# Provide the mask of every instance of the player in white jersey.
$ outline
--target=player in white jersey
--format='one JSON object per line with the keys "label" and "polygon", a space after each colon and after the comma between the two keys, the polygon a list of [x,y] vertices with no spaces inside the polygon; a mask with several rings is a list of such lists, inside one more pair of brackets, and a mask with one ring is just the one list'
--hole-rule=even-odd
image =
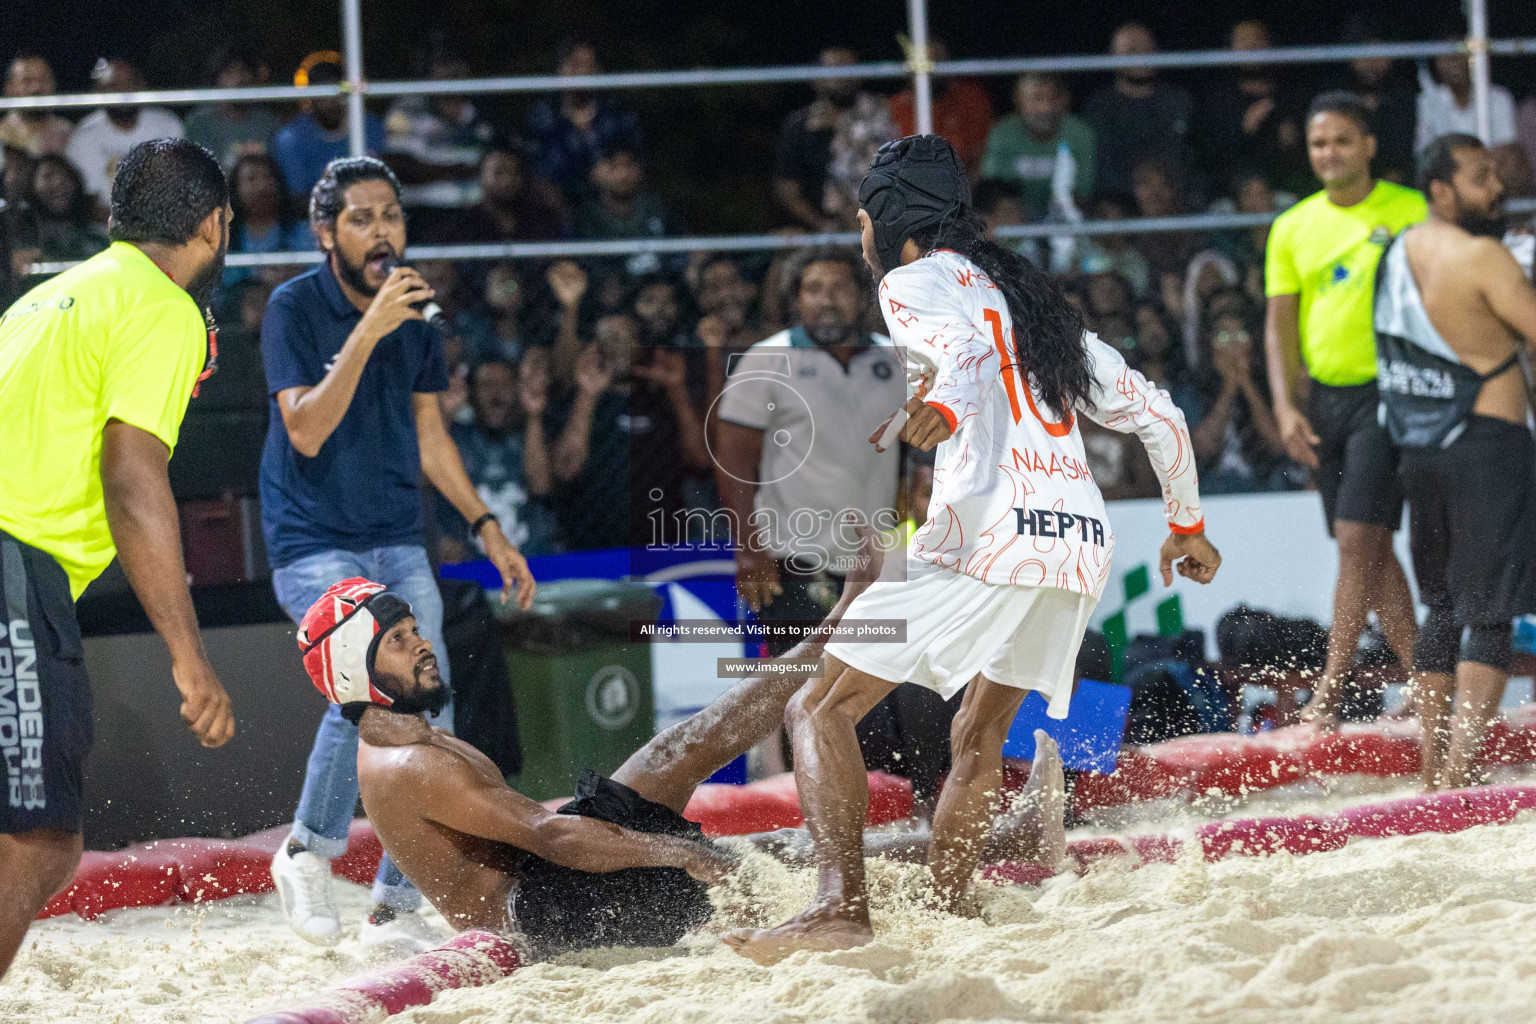
{"label": "player in white jersey", "polygon": [[[879,300],[892,340],[920,371],[915,394],[896,415],[901,439],[925,451],[938,445],[928,523],[911,539],[904,580],[877,582],[851,605],[846,619],[905,619],[904,643],[828,643],[824,674],[795,695],[785,719],[793,740],[801,806],[816,848],[820,887],[811,907],[779,928],[739,930],[724,937],[737,951],[766,964],[800,949],[823,950],[861,945],[871,940],[860,836],[869,798],[854,725],[901,681],[917,682],[949,696],[970,684],[952,728],[953,766],[935,811],[930,859],[938,898],[952,908],[969,885],[1002,784],[1002,741],[1028,689],[1042,692],[1054,717],[1066,717],[1077,650],[1109,572],[1114,539],[1075,424],[1079,415],[1140,438],[1162,483],[1169,533],[1159,556],[1165,586],[1175,572],[1202,584],[1213,579],[1221,557],[1204,536],[1193,450],[1183,416],[1170,399],[1083,326],[1080,317],[1045,273],[988,239],[973,212],[961,163],[946,140],[932,135],[910,137],[882,146],[859,192],[865,258],[880,281]],[[870,440],[889,441],[888,422]]]}

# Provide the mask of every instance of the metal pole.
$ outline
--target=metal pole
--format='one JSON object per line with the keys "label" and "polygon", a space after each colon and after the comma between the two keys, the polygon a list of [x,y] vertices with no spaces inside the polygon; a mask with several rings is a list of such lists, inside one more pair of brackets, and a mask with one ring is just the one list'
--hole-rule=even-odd
{"label": "metal pole", "polygon": [[363,59],[361,32],[360,0],[342,0],[342,26],[347,95],[347,110],[349,154],[354,157],[366,155],[367,148],[365,126]]}
{"label": "metal pole", "polygon": [[1490,144],[1490,66],[1488,48],[1488,37],[1486,0],[1467,0],[1469,24],[1468,49],[1470,54],[1473,101],[1477,134],[1485,144]]}
{"label": "metal pole", "polygon": [[908,0],[909,31],[911,40],[910,62],[914,87],[916,132],[920,134],[933,133],[931,77],[933,66],[928,46],[928,21],[926,0]]}

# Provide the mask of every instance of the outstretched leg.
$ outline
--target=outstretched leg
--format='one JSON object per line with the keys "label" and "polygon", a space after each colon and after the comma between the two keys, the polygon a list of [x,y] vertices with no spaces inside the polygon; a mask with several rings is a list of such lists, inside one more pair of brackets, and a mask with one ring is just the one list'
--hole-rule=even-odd
{"label": "outstretched leg", "polygon": [[934,816],[933,849],[929,859],[939,900],[951,908],[962,897],[981,858],[989,828],[1000,802],[1002,778],[1002,744],[1027,690],[996,683],[982,675],[971,681],[951,730],[953,767],[942,789]]}
{"label": "outstretched leg", "polygon": [[776,929],[741,929],[724,935],[724,941],[739,953],[762,963],[772,963],[798,950],[828,950],[862,945],[873,939],[864,878],[863,826],[868,804],[868,783],[854,726],[897,685],[849,667],[828,655],[826,675],[806,686],[789,704],[786,721],[794,743],[796,778],[802,811],[815,848],[819,872],[817,897],[811,907]]}
{"label": "outstretched leg", "polygon": [[[656,736],[632,756],[613,774],[612,779],[634,790],[643,797],[682,813],[698,785],[784,724],[787,703],[823,666],[812,669],[747,678],[700,712]],[[884,555],[881,538],[863,523],[854,523],[860,544],[839,600],[816,632],[773,662],[814,661],[822,657],[829,629],[837,624],[852,603],[880,575]]]}
{"label": "outstretched leg", "polygon": [[[1010,807],[994,818],[983,849],[982,862],[1030,861],[1054,867],[1066,853],[1066,836],[1064,824],[1065,782],[1062,762],[1056,743],[1042,730],[1035,730],[1036,753],[1027,782]],[[933,835],[929,826],[921,825],[904,831],[868,831],[864,838],[865,856],[906,863],[927,864]],[[800,828],[789,828],[742,837],[754,847],[791,866],[805,866],[814,862],[814,848],[807,830]]]}
{"label": "outstretched leg", "polygon": [[[627,760],[611,777],[647,798],[681,813],[698,785],[760,741],[783,722],[787,701],[806,683],[807,673],[747,678],[698,713],[660,733]],[[785,658],[814,656],[791,651]]]}

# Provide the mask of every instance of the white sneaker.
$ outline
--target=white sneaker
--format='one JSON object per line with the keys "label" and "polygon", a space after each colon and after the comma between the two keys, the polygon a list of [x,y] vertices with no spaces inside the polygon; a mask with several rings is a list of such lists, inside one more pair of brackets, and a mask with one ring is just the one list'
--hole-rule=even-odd
{"label": "white sneaker", "polygon": [[290,856],[285,842],[273,858],[271,872],[287,921],[299,936],[309,942],[327,947],[336,945],[342,939],[339,913],[332,889],[330,861],[304,850]]}
{"label": "white sneaker", "polygon": [[364,916],[359,932],[359,943],[365,947],[392,947],[403,954],[415,954],[434,948],[448,938],[447,934],[440,932],[420,914],[415,912],[397,911],[389,921],[375,924],[371,913]]}

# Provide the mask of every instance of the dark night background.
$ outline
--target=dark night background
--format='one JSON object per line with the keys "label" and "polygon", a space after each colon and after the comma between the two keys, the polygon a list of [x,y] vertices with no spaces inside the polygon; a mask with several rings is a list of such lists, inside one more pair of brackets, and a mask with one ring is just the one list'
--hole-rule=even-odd
{"label": "dark night background", "polygon": [[[434,44],[458,51],[482,74],[550,73],[557,39],[573,31],[593,37],[610,71],[808,62],[828,43],[852,44],[867,60],[900,59],[897,35],[907,30],[904,0],[822,0],[818,3],[745,3],[738,0],[364,0],[366,73],[378,79],[420,76]],[[62,92],[85,91],[93,61],[107,54],[138,62],[156,88],[205,85],[207,57],[215,47],[235,39],[268,64],[274,83],[285,83],[306,52],[339,46],[339,7],[329,0],[157,0],[153,4],[9,0],[0,14],[0,49],[37,49],[53,63]],[[1454,0],[1274,4],[1250,2],[989,3],[931,0],[930,26],[957,58],[1102,52],[1115,25],[1134,18],[1150,25],[1164,49],[1223,47],[1231,24],[1255,16],[1268,23],[1277,45],[1338,42],[1350,18],[1386,40],[1420,40],[1465,34],[1464,13]],[[641,90],[627,95],[643,119],[654,180],[694,231],[757,230],[769,225],[766,176],[780,119],[808,98],[808,86]],[[1536,36],[1536,5],[1514,0],[1489,0],[1493,36]],[[1496,60],[1493,75],[1521,98],[1536,86],[1536,58]],[[1328,65],[1295,66],[1285,77],[1294,86],[1323,85],[1337,72]],[[478,104],[513,116],[525,98],[481,97]],[[1107,76],[1079,76],[1071,83],[1078,103]],[[987,79],[999,112],[1008,109],[1008,79]],[[1195,85],[1220,72],[1198,71],[1169,76]]]}

